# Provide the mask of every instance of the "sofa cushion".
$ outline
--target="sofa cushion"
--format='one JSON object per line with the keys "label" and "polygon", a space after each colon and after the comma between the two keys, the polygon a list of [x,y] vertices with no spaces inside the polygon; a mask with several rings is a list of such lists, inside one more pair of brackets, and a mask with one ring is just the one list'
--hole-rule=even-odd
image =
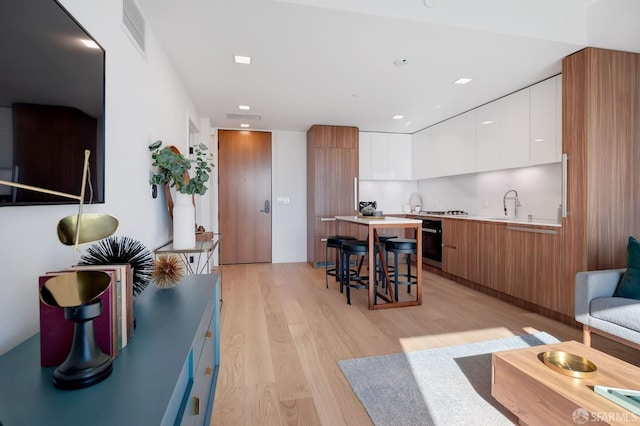
{"label": "sofa cushion", "polygon": [[630,236],[628,241],[627,250],[627,271],[623,274],[619,283],[613,295],[615,297],[623,297],[627,298],[640,299],[640,243],[634,237]]}
{"label": "sofa cushion", "polygon": [[640,332],[640,301],[634,299],[618,297],[607,297],[605,298],[597,298],[592,300],[590,306],[590,314],[594,317],[635,331]]}

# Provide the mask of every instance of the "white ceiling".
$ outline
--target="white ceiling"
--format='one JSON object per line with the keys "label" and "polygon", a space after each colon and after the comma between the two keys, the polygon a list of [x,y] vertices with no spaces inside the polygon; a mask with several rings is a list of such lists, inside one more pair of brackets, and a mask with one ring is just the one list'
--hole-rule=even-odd
{"label": "white ceiling", "polygon": [[[640,52],[640,1],[633,0],[218,0],[137,0],[202,116],[209,117],[215,127],[237,128],[247,122],[253,129],[305,131],[313,124],[350,125],[368,131],[411,133],[559,73],[562,58],[586,46],[592,46]],[[233,54],[250,55],[253,61],[251,65],[233,64]],[[227,119],[227,114],[258,114],[262,120]],[[464,86],[451,84],[460,77],[471,77],[474,81]],[[394,66],[396,59],[407,59],[406,66]],[[250,112],[237,110],[240,104],[252,106]],[[395,114],[405,115],[403,120],[391,120]]]}

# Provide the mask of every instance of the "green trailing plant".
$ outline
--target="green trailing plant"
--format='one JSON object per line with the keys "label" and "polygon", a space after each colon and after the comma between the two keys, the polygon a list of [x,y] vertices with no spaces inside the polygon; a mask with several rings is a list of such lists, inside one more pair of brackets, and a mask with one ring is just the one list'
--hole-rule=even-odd
{"label": "green trailing plant", "polygon": [[185,194],[195,194],[202,195],[206,193],[207,189],[207,184],[213,165],[206,152],[207,148],[205,144],[200,144],[194,147],[194,159],[189,159],[182,154],[174,147],[170,146],[161,148],[163,142],[159,140],[149,145],[153,162],[151,165],[158,168],[157,173],[153,173],[150,179],[150,185],[168,185],[175,188],[179,192]]}

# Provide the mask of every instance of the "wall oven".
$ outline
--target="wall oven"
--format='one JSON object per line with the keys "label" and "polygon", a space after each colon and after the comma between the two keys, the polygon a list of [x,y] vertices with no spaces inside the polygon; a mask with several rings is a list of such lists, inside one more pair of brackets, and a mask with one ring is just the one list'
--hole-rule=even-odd
{"label": "wall oven", "polygon": [[440,220],[429,219],[429,220],[422,220],[422,251],[423,263],[425,263],[440,268],[442,267],[442,224]]}

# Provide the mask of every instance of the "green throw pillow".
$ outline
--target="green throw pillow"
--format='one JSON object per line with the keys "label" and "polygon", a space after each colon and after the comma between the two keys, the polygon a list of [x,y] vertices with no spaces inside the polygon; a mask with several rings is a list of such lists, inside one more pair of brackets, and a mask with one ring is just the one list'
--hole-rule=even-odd
{"label": "green throw pillow", "polygon": [[634,238],[630,236],[628,241],[627,252],[627,271],[623,274],[614,294],[613,297],[623,297],[627,298],[640,299],[640,243]]}

